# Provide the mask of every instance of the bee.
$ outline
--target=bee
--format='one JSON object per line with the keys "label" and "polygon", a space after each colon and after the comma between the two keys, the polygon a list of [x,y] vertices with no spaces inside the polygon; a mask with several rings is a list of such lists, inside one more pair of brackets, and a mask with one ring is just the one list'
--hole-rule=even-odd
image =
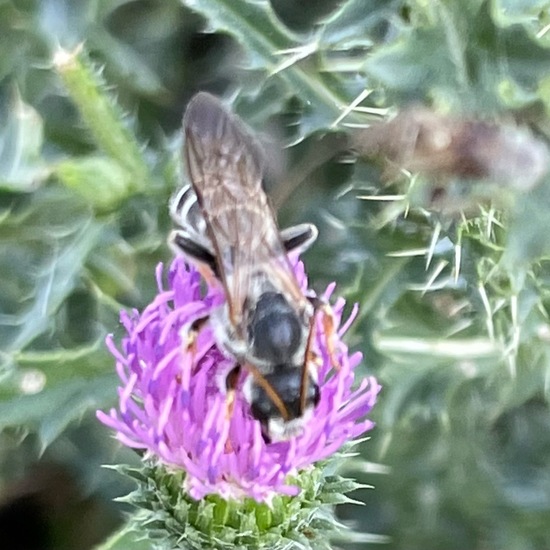
{"label": "bee", "polygon": [[225,303],[213,311],[207,320],[211,323],[217,344],[238,363],[226,380],[228,394],[235,391],[241,367],[247,373],[242,390],[253,417],[261,422],[264,435],[268,441],[284,440],[298,434],[318,403],[320,394],[317,370],[311,349],[317,310],[323,309],[327,332],[333,332],[330,309],[317,298],[305,295],[299,286],[287,253],[304,251],[316,240],[317,230],[313,224],[302,224],[279,231],[273,210],[262,187],[265,153],[243,122],[224,108],[218,99],[202,91],[191,99],[184,116],[183,125],[185,137],[184,156],[191,185],[183,188],[174,196],[170,208],[172,218],[179,227],[171,232],[169,242],[174,249],[196,264],[207,279],[213,277],[221,283],[225,292]]}
{"label": "bee", "polygon": [[378,123],[356,133],[352,138],[352,146],[361,156],[384,156],[392,173],[401,168],[414,172],[419,172],[439,181],[445,181],[453,177],[484,180],[488,180],[525,191],[535,186],[548,170],[549,156],[546,145],[524,128],[509,124],[499,124],[482,120],[441,115],[425,107],[413,106],[403,111],[390,121]]}

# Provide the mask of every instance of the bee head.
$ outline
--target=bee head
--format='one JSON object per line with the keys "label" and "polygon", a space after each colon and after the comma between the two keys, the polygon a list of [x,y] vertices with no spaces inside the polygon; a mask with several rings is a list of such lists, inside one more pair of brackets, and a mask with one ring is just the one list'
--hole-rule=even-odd
{"label": "bee head", "polygon": [[305,399],[305,406],[303,411],[301,405],[301,392],[302,374],[301,369],[290,365],[280,365],[275,367],[272,373],[264,376],[265,380],[279,397],[285,408],[286,418],[282,413],[280,409],[273,401],[263,387],[258,384],[251,375],[247,380],[244,389],[245,397],[250,404],[252,416],[261,422],[266,436],[271,441],[284,440],[296,435],[300,432],[305,420],[311,415],[320,398],[319,386],[313,372],[309,370]]}

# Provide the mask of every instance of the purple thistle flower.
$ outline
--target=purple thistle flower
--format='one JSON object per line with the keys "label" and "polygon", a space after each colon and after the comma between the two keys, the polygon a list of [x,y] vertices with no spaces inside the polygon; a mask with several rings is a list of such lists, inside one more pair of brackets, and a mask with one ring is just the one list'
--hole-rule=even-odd
{"label": "purple thistle flower", "polygon": [[[119,389],[119,407],[108,414],[98,411],[100,421],[115,430],[120,441],[130,447],[146,450],[146,455],[171,468],[185,471],[185,490],[196,500],[213,493],[228,499],[252,498],[260,502],[270,502],[275,494],[297,495],[299,487],[289,484],[288,477],[335,453],[345,443],[373,428],[373,422],[365,418],[374,405],[380,387],[373,377],[363,379],[357,388],[353,389],[354,372],[363,357],[360,353],[350,354],[340,339],[358,313],[356,306],[346,322],[340,323],[345,300],[338,299],[333,308],[337,330],[336,347],[340,370],[332,370],[321,320],[317,321],[314,350],[320,359],[319,373],[320,401],[301,434],[287,441],[265,443],[260,424],[250,414],[249,405],[238,391],[232,414],[228,417],[226,396],[222,390],[226,376],[235,365],[234,359],[226,357],[217,346],[210,324],[206,324],[199,333],[194,354],[187,348],[188,329],[195,320],[208,316],[212,310],[224,302],[223,289],[211,286],[205,292],[198,272],[181,258],[175,258],[168,273],[168,290],[163,289],[161,264],[157,269],[158,295],[142,314],[121,312],[121,321],[128,334],[122,341],[122,351],[117,350],[110,335],[106,343],[116,359],[116,368],[122,383]],[[296,262],[294,271],[304,291],[308,287],[302,262]],[[332,283],[323,296],[328,299],[335,288]]]}

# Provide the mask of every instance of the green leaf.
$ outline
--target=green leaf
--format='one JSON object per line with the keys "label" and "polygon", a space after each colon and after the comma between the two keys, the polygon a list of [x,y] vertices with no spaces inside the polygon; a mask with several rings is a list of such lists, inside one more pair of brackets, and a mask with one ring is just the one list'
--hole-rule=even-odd
{"label": "green leaf", "polygon": [[43,122],[39,114],[29,105],[23,102],[18,92],[14,93],[10,102],[2,114],[0,122],[0,193],[2,188],[14,191],[26,192],[31,191],[40,186],[48,176],[50,171],[46,163],[41,157],[41,151],[43,143]]}
{"label": "green leaf", "polygon": [[230,34],[242,45],[248,62],[247,70],[263,72],[264,78],[253,77],[248,88],[245,84],[243,91],[254,96],[261,94],[264,89],[271,90],[266,84],[273,80],[277,82],[280,90],[279,103],[290,98],[297,98],[302,106],[300,126],[296,141],[320,129],[324,129],[333,124],[345,108],[365,88],[358,80],[346,81],[343,77],[319,71],[315,61],[315,55],[320,47],[317,35],[300,35],[289,31],[277,18],[267,0],[183,0],[184,5],[204,16],[207,22],[207,30],[214,32],[221,32]]}
{"label": "green leaf", "polygon": [[287,29],[274,13],[268,0],[183,0],[184,5],[206,17],[206,29],[211,32],[225,32],[235,37],[244,48],[247,53],[250,69],[259,69],[269,71],[274,71],[280,63],[281,59],[277,53],[296,47],[301,43],[300,35]]}
{"label": "green leaf", "polygon": [[91,34],[88,46],[93,49],[102,53],[104,57],[108,60],[109,72],[117,76],[118,79],[122,79],[137,92],[149,96],[165,97],[168,93],[158,75],[145,61],[140,55],[127,45],[111,35],[107,30],[100,26],[96,26],[91,30]]}
{"label": "green leaf", "polygon": [[88,411],[103,407],[112,402],[117,381],[117,376],[113,373],[91,379],[78,378],[70,379],[33,395],[24,395],[0,402],[0,430],[16,427],[24,427],[38,433],[42,451],[57,438],[70,423],[80,418]]}
{"label": "green leaf", "polygon": [[38,371],[44,374],[47,387],[51,387],[76,377],[87,378],[97,375],[101,375],[113,372],[113,359],[106,349],[103,333],[100,338],[91,345],[71,348],[55,348],[47,350],[27,351],[22,351],[13,355],[13,361],[20,370],[13,373],[11,379],[12,385],[4,384],[3,393],[11,398],[18,395],[21,391],[21,379],[27,371]]}
{"label": "green leaf", "polygon": [[503,83],[512,82],[527,94],[540,83],[550,70],[550,59],[549,50],[527,32],[525,28],[517,25],[506,28],[496,27],[486,3],[481,5],[477,0],[461,3],[435,3],[428,16],[419,2],[415,8],[414,16],[425,16],[422,24],[403,28],[392,44],[381,47],[370,55],[365,64],[367,73],[385,87],[401,101],[422,100],[426,98],[436,98],[461,110],[473,110],[479,112],[495,112],[500,106],[499,90]]}
{"label": "green leaf", "polygon": [[[24,14],[11,2],[3,0],[0,4],[0,50],[2,54],[0,57],[0,81],[2,81],[9,75],[18,69],[20,64],[26,62],[25,49],[28,46],[29,40]],[[21,24],[23,20],[25,24]]]}
{"label": "green leaf", "polygon": [[0,289],[0,303],[3,314],[0,318],[0,348],[5,354],[22,349],[50,326],[51,319],[63,301],[74,287],[88,254],[97,241],[102,227],[93,220],[89,207],[58,189],[45,189],[34,194],[30,199],[14,198],[0,223],[0,271],[4,275]]}
{"label": "green leaf", "polygon": [[547,0],[492,0],[492,15],[497,23],[504,26],[508,26],[519,23],[531,26],[537,21],[538,17],[544,10],[548,10],[549,6]]}
{"label": "green leaf", "polygon": [[90,157],[68,159],[57,163],[52,172],[65,185],[83,197],[86,201],[100,212],[112,210],[128,195],[132,185],[132,175],[117,162],[105,157],[94,156]]}
{"label": "green leaf", "polygon": [[511,222],[503,263],[512,272],[520,273],[524,271],[529,263],[543,256],[547,256],[550,252],[550,243],[548,237],[550,230],[550,221],[548,214],[550,207],[550,180],[547,176],[541,184],[528,193],[523,194],[518,197]]}
{"label": "green leaf", "polygon": [[348,50],[349,55],[354,48],[371,48],[383,30],[387,32],[386,25],[393,18],[395,10],[399,2],[391,0],[349,0],[341,3],[341,7],[322,23],[320,31],[320,39],[323,49],[328,53],[335,50]]}
{"label": "green leaf", "polygon": [[139,518],[132,518],[121,528],[113,534],[104,542],[94,547],[94,550],[127,550],[130,548],[133,550],[151,550],[151,543],[144,534],[136,530],[135,526],[140,524]]}
{"label": "green leaf", "polygon": [[74,51],[67,51],[60,48],[56,51],[53,62],[56,69],[85,122],[92,133],[99,147],[131,175],[132,187],[136,190],[142,189],[152,178],[141,147],[136,137],[128,128],[127,119],[122,110],[110,95],[106,84],[101,77],[99,70],[93,66],[79,45]]}

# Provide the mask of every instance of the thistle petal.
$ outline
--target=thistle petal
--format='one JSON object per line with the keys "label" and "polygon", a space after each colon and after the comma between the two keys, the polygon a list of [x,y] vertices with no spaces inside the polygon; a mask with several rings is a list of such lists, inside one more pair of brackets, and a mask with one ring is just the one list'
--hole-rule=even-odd
{"label": "thistle petal", "polygon": [[[162,284],[163,266],[158,266],[156,274],[160,293],[141,314],[121,312],[121,322],[127,332],[118,350],[109,336],[106,344],[114,357],[121,384],[119,391],[119,409],[97,415],[100,421],[117,432],[117,437],[123,444],[144,449],[160,463],[171,469],[184,471],[184,488],[196,500],[211,494],[238,500],[248,497],[267,504],[277,495],[296,495],[300,489],[288,478],[334,453],[350,440],[372,428],[373,423],[366,418],[375,403],[380,387],[374,378],[365,378],[354,388],[355,371],[361,360],[361,353],[349,354],[347,346],[339,339],[357,315],[357,307],[353,309],[351,319],[341,322],[344,300],[337,298],[334,310],[337,358],[341,367],[338,371],[332,370],[323,323],[317,322],[313,349],[322,362],[319,368],[320,400],[315,412],[302,433],[287,441],[265,443],[259,423],[251,416],[249,406],[241,392],[237,392],[231,416],[226,414],[226,397],[218,382],[236,364],[218,348],[212,329],[207,325],[200,333],[195,350],[189,350],[185,340],[194,320],[206,316],[224,301],[223,291],[217,287],[202,288],[200,274],[178,257],[167,270],[168,290]],[[295,262],[295,273],[302,288],[307,289],[307,280],[302,262]],[[323,296],[327,297],[333,294],[336,285],[331,284]]]}

